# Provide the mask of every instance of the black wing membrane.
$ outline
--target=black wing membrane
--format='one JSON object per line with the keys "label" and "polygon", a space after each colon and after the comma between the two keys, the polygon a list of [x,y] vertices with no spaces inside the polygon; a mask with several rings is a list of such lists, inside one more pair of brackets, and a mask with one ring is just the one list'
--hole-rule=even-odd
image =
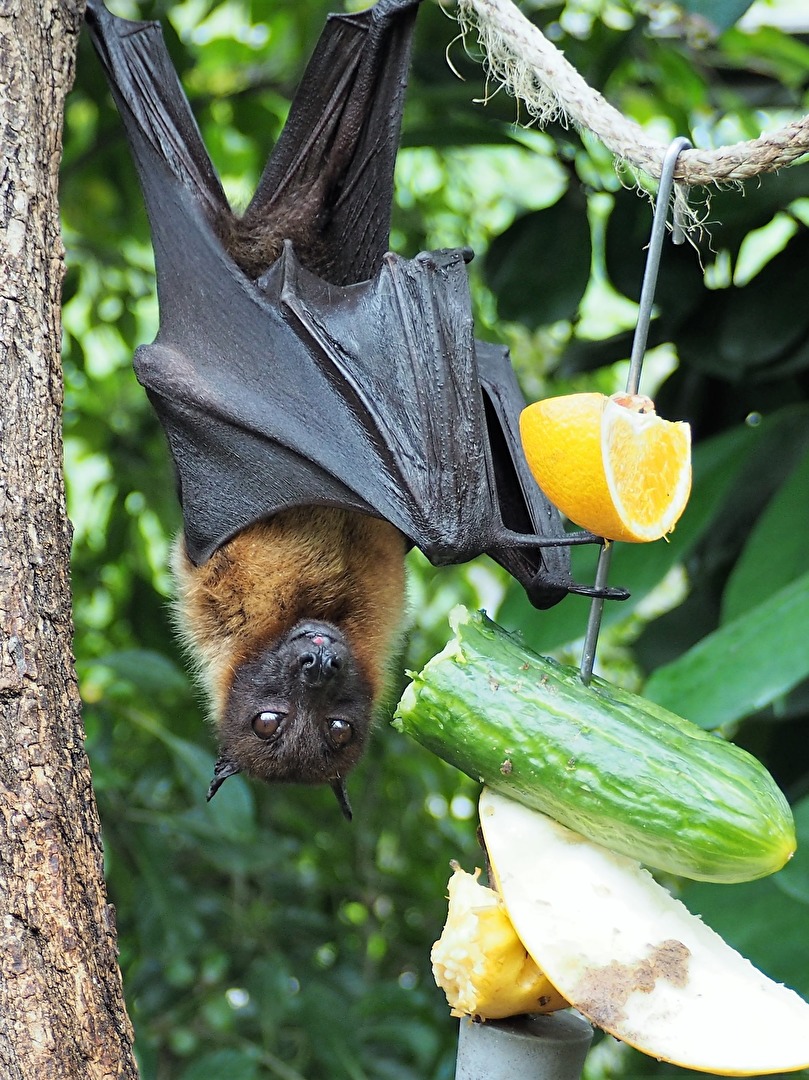
{"label": "black wing membrane", "polygon": [[590,591],[571,583],[568,548],[560,517],[532,480],[519,447],[517,418],[524,403],[505,351],[475,342],[463,251],[433,252],[409,261],[387,253],[395,161],[416,0],[384,0],[360,15],[330,17],[245,220],[272,218],[286,237],[281,256],[256,280],[238,267],[222,242],[221,217],[231,212],[155,23],[129,22],[110,15],[98,0],[89,0],[88,19],[122,116],[142,183],[155,251],[161,320],[156,341],[136,351],[135,369],[164,425],[177,470],[189,556],[199,565],[236,532],[283,509],[303,505],[334,505],[388,519],[435,563],[456,563],[487,551],[523,584],[536,607],[549,607],[570,591]]}
{"label": "black wing membrane", "polygon": [[304,216],[320,222],[315,244],[304,245],[289,231],[284,238],[293,240],[300,262],[324,279],[342,285],[368,280],[376,273],[389,242],[394,168],[397,155],[415,19],[420,0],[381,0],[373,7],[359,14],[329,16],[325,29],[306,68],[286,122],[243,220],[258,227],[271,215],[285,220]]}
{"label": "black wing membrane", "polygon": [[130,21],[112,15],[100,0],[87,0],[86,19],[96,51],[101,61],[113,96],[124,123],[127,136],[138,172],[154,234],[159,224],[171,214],[170,201],[176,193],[186,194],[212,222],[227,205],[226,196],[202,140],[200,132],[165,46],[160,25],[155,22]]}
{"label": "black wing membrane", "polygon": [[[542,550],[536,543],[562,536],[558,514],[521,472],[513,431],[516,383],[502,352],[500,370],[485,381],[485,397],[492,402],[488,416],[479,376],[463,251],[431,253],[409,260],[386,254],[380,272],[369,282],[342,287],[329,284],[300,265],[290,244],[256,288],[233,268],[202,231],[188,236],[182,254],[202,267],[177,319],[163,319],[156,343],[138,349],[134,366],[166,428],[180,479],[189,554],[202,563],[226,538],[268,513],[299,505],[326,504],[374,514],[393,523],[436,564],[461,562],[487,551],[519,578],[538,607],[561,598],[570,587],[566,548]],[[229,313],[226,322],[216,316],[220,307]],[[504,527],[503,516],[518,529]]]}
{"label": "black wing membrane", "polygon": [[[388,245],[395,159],[398,147],[412,35],[419,0],[382,0],[361,14],[330,16],[296,94],[286,124],[243,219],[246,228],[262,229],[272,217],[283,223],[302,260],[310,269],[338,285],[370,279],[377,270]],[[159,23],[124,20],[111,14],[100,0],[88,0],[86,19],[123,121],[142,185],[156,250],[160,242],[181,242],[187,215],[202,213],[219,236],[223,218],[231,211],[164,43]],[[157,262],[158,287],[167,283]]]}

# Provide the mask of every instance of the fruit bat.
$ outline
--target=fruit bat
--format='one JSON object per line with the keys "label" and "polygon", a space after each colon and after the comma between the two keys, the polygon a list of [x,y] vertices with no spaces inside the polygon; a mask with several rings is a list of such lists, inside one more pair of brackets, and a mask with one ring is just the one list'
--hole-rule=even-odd
{"label": "fruit bat", "polygon": [[125,126],[144,194],[154,245],[160,320],[156,341],[135,351],[135,369],[165,429],[176,470],[184,528],[174,556],[180,630],[196,655],[211,697],[220,750],[209,799],[226,777],[241,771],[263,780],[330,784],[349,817],[344,778],[361,756],[403,615],[405,552],[415,544],[436,564],[459,563],[486,552],[523,584],[533,605],[547,608],[572,591],[594,593],[570,580],[569,543],[558,514],[531,478],[519,447],[517,419],[524,403],[505,349],[474,340],[464,249],[426,253],[409,260],[387,252],[395,165],[417,0],[381,0],[367,12],[329,17],[251,203],[241,216],[229,206],[155,22],[124,21],[90,0],[87,21]]}

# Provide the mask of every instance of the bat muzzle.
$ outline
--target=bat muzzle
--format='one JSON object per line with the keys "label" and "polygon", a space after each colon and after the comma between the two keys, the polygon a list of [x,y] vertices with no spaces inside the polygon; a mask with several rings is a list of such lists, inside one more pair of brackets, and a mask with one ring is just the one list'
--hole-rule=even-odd
{"label": "bat muzzle", "polygon": [[307,623],[298,627],[289,638],[287,658],[289,667],[305,686],[314,687],[323,686],[339,678],[346,668],[351,666],[351,652],[341,632],[335,628],[323,624]]}

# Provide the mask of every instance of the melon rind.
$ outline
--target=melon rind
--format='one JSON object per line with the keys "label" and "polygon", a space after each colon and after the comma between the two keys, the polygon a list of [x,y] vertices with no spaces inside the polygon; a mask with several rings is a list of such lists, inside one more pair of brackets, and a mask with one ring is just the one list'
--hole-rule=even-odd
{"label": "melon rind", "polygon": [[791,990],[766,977],[657,882],[638,862],[597,845],[544,815],[484,787],[480,802],[480,821],[497,886],[514,927],[530,955],[561,994],[594,1024],[651,1056],[697,1071],[739,1076],[763,1075],[809,1068],[809,1005]]}

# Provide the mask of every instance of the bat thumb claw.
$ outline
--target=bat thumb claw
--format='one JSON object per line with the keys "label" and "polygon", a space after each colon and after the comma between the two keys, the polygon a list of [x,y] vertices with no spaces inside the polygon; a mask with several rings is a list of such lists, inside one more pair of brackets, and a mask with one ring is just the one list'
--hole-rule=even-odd
{"label": "bat thumb claw", "polygon": [[349,821],[353,819],[353,815],[346,789],[344,780],[338,777],[331,782],[331,787],[334,793],[344,817]]}

